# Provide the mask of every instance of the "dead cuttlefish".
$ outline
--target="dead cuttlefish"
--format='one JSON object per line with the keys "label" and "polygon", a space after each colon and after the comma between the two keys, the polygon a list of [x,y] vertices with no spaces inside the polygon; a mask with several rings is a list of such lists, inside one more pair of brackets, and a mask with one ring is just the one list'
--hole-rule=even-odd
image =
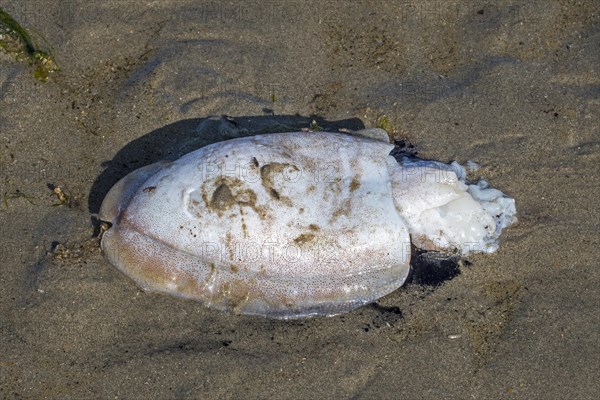
{"label": "dead cuttlefish", "polygon": [[495,252],[502,229],[516,221],[515,201],[482,181],[471,185],[466,179],[465,169],[456,163],[449,164],[406,157],[399,161],[389,154],[394,147],[382,129],[368,129],[352,133],[308,132],[274,133],[234,139],[206,146],[173,161],[164,161],[143,167],[122,178],[108,193],[101,206],[100,219],[113,224],[103,235],[101,245],[108,260],[145,290],[162,292],[199,301],[209,307],[238,313],[281,318],[293,318],[339,314],[374,301],[402,286],[409,272],[411,246],[465,254],[472,252]]}

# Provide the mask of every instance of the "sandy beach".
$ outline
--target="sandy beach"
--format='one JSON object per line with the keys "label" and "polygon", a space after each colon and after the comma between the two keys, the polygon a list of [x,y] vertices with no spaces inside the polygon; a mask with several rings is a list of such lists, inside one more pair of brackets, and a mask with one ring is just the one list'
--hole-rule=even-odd
{"label": "sandy beach", "polygon": [[[600,4],[596,1],[265,1],[44,1],[0,1],[0,8],[23,27],[59,68],[44,81],[26,59],[0,49],[0,399],[218,399],[237,398],[316,399],[594,399],[600,397],[600,207]],[[411,142],[422,158],[481,164],[471,177],[483,177],[516,200],[519,222],[504,232],[497,253],[471,255],[461,263],[460,274],[440,285],[407,284],[376,303],[337,317],[285,321],[221,313],[194,302],[143,291],[106,261],[99,248],[97,212],[109,188],[128,172],[161,159],[173,159],[202,146],[242,135],[308,128],[314,123],[327,130],[384,126],[395,139]]]}

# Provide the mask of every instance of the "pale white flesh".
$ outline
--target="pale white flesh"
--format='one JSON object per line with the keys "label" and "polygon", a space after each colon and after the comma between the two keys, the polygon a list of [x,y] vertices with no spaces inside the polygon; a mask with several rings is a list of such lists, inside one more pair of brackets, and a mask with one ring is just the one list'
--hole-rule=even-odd
{"label": "pale white flesh", "polygon": [[110,192],[102,207],[100,218],[114,224],[102,237],[102,248],[111,262],[145,289],[159,291],[198,300],[211,307],[243,313],[285,318],[337,314],[373,301],[401,286],[408,274],[410,253],[409,233],[394,204],[388,166],[388,155],[394,146],[377,140],[344,134],[312,132],[296,132],[240,138],[208,146],[193,152],[172,163],[148,167],[125,178],[127,184],[118,184]]}
{"label": "pale white flesh", "polygon": [[335,315],[374,301],[400,287],[408,276],[411,241],[420,247],[463,252],[495,250],[501,228],[492,214],[505,213],[505,226],[515,220],[507,206],[515,203],[500,192],[483,186],[473,190],[444,163],[425,162],[416,173],[411,160],[399,164],[389,154],[394,145],[364,136],[374,136],[370,130],[353,135],[321,132],[297,132],[262,135],[220,142],[194,151],[176,161],[153,164],[131,173],[113,187],[102,204],[100,218],[113,224],[102,237],[102,247],[110,262],[133,279],[144,289],[195,299],[211,307],[240,313],[282,318],[294,318],[317,315]]}

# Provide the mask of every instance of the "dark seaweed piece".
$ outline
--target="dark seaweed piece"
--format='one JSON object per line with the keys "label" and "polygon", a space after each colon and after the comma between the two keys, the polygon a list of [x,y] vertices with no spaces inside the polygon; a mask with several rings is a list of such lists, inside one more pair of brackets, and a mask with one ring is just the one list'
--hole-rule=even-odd
{"label": "dark seaweed piece", "polygon": [[411,157],[416,157],[418,153],[417,149],[414,145],[409,142],[405,140],[394,140],[394,149],[389,153],[399,162],[401,162],[402,158],[406,156]]}
{"label": "dark seaweed piece", "polygon": [[416,250],[413,254],[411,261],[410,272],[407,279],[407,283],[429,286],[438,286],[460,274],[460,257],[456,255],[450,255],[445,253],[430,251]]}
{"label": "dark seaweed piece", "polygon": [[[49,51],[42,50],[27,31],[7,13],[0,7],[0,47],[9,54],[13,54],[18,61],[26,60],[34,69],[34,75],[36,79],[43,82],[47,81],[49,74],[60,69]],[[41,38],[47,43],[45,39]]]}

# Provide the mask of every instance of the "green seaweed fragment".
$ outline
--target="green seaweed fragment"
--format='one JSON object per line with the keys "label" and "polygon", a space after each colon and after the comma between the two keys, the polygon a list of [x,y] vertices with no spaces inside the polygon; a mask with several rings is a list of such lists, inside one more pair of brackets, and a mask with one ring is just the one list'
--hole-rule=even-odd
{"label": "green seaweed fragment", "polygon": [[[49,74],[61,70],[49,51],[42,50],[27,31],[7,13],[0,7],[0,46],[6,53],[14,55],[18,61],[27,61],[30,65],[34,67],[34,77],[38,80],[43,82],[47,81]],[[45,43],[50,47],[45,39],[42,37]]]}
{"label": "green seaweed fragment", "polygon": [[394,128],[388,116],[384,115],[379,118],[375,127],[383,129],[389,133],[393,133]]}

